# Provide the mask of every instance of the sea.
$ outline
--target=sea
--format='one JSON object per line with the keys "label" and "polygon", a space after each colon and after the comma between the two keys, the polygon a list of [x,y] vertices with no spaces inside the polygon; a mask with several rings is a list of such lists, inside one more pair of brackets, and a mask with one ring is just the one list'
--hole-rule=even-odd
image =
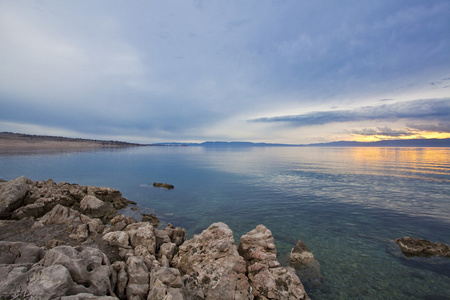
{"label": "sea", "polygon": [[[312,299],[450,299],[450,258],[435,257],[429,258],[405,257],[393,240],[407,236],[450,244],[450,148],[300,147],[231,147],[219,148],[195,146],[150,146],[140,147],[100,149],[83,151],[78,150],[0,153],[0,178],[10,180],[22,175],[35,181],[50,179],[83,185],[105,186],[120,190],[125,197],[137,203],[138,212],[127,208],[122,212],[139,220],[142,214],[154,214],[160,219],[162,228],[168,223],[185,228],[189,239],[216,222],[224,222],[232,229],[237,245],[241,236],[262,223],[270,229],[274,237],[279,261],[286,267],[289,263],[289,253],[299,239],[303,241],[315,256],[317,262],[312,269],[297,271]],[[171,183],[175,188],[171,190],[152,187],[154,182]]]}

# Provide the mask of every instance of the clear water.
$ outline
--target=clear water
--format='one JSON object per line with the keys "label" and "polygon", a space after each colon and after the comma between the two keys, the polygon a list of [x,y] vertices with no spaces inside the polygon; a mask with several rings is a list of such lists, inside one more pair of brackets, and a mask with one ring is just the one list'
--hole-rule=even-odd
{"label": "clear water", "polygon": [[[298,239],[304,241],[320,263],[324,283],[318,286],[308,286],[308,293],[314,299],[450,299],[450,259],[405,259],[392,240],[406,235],[450,244],[450,148],[258,148],[148,147],[122,149],[79,152],[0,154],[0,178],[9,180],[23,175],[33,180],[50,179],[85,185],[109,186],[120,190],[127,198],[136,202],[142,213],[155,213],[162,221],[186,228],[189,237],[200,232],[214,222],[223,221],[234,231],[236,240],[259,224],[265,224],[272,232],[276,241],[279,259],[283,264],[287,264],[289,252]],[[152,188],[152,182],[165,182],[175,185],[174,190]],[[128,209],[124,213],[140,216]]]}

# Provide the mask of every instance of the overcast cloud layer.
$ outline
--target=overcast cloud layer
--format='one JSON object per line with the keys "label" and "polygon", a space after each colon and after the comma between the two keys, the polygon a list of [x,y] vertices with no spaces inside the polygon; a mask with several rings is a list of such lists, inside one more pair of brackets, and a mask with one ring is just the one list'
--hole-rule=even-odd
{"label": "overcast cloud layer", "polygon": [[351,139],[370,136],[402,137],[412,133],[422,137],[430,133],[450,136],[450,2],[446,0],[424,1],[330,1],[131,1],[0,1],[0,131],[151,142],[225,140],[243,140],[259,142],[308,143]]}

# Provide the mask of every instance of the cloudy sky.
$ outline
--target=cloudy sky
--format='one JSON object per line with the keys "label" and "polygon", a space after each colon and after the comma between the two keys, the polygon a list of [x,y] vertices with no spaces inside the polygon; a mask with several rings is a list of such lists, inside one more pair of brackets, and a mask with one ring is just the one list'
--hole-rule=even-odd
{"label": "cloudy sky", "polygon": [[0,131],[145,142],[249,141],[297,144],[346,140],[368,141],[381,139],[450,137],[450,0],[313,1],[305,0],[192,1],[38,0],[0,0]]}

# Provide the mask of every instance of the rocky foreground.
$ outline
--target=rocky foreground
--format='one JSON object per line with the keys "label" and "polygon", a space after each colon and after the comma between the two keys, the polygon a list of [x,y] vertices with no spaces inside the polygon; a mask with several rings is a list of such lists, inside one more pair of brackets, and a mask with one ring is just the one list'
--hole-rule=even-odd
{"label": "rocky foreground", "polygon": [[139,222],[117,212],[129,204],[119,191],[109,188],[82,186],[62,182],[57,184],[53,180],[33,182],[23,176],[12,181],[0,183],[0,299],[103,299],[309,299],[294,269],[281,266],[276,257],[276,249],[271,231],[262,224],[241,237],[238,246],[229,227],[223,223],[215,223],[191,239],[186,240],[184,229],[169,224],[162,231],[148,222]]}

